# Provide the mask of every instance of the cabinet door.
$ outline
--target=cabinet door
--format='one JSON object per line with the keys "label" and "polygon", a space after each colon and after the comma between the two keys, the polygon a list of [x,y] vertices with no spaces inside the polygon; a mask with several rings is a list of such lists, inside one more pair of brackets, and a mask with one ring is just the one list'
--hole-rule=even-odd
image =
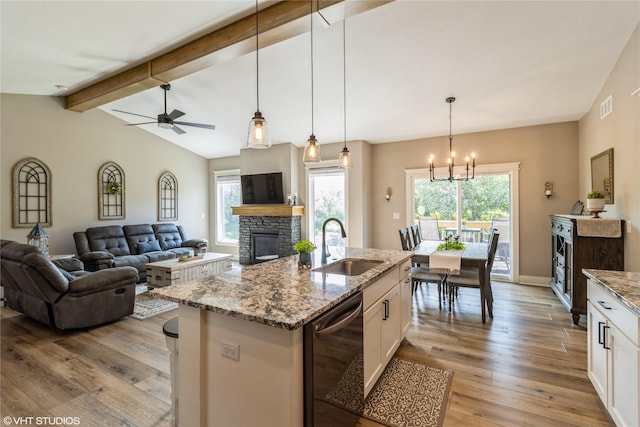
{"label": "cabinet door", "polygon": [[588,322],[587,326],[588,330],[588,376],[601,399],[604,405],[608,406],[607,395],[607,368],[608,362],[607,358],[608,354],[604,343],[606,342],[609,348],[609,341],[607,329],[607,320],[595,306],[589,300],[587,305],[588,315]]}
{"label": "cabinet door", "polygon": [[406,336],[411,324],[412,294],[412,285],[410,277],[404,277],[400,283],[401,309],[401,332],[400,341]]}
{"label": "cabinet door", "polygon": [[383,369],[382,362],[381,332],[383,313],[383,308],[382,301],[378,301],[363,313],[364,330],[363,334],[364,360],[365,396],[369,393]]}
{"label": "cabinet door", "polygon": [[609,413],[618,426],[634,427],[639,425],[639,373],[639,348],[616,328],[613,324],[610,330],[610,346],[609,395]]}
{"label": "cabinet door", "polygon": [[381,335],[382,356],[384,366],[388,362],[399,345],[400,341],[400,330],[401,310],[399,287],[397,284],[382,298],[383,308]]}

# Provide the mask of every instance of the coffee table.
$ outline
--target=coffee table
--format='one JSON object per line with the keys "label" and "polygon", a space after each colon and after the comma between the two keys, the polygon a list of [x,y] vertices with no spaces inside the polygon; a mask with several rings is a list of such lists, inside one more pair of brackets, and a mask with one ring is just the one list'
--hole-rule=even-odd
{"label": "coffee table", "polygon": [[210,252],[205,252],[202,257],[197,257],[183,261],[177,258],[149,263],[145,265],[147,272],[147,287],[162,287],[199,279],[221,273],[231,268],[231,254],[226,254]]}

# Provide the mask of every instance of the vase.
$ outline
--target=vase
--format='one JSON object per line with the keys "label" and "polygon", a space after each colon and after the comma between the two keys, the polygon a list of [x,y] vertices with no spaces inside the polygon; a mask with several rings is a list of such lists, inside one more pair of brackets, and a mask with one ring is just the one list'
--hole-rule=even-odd
{"label": "vase", "polygon": [[587,199],[587,210],[592,211],[604,211],[605,199],[599,198],[595,199]]}
{"label": "vase", "polygon": [[303,263],[310,263],[311,261],[311,254],[309,253],[300,253],[299,256],[299,260]]}

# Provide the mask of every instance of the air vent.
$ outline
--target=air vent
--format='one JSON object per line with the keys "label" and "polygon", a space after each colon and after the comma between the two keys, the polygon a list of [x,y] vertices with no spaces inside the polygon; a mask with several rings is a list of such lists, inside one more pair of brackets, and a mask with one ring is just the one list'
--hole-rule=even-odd
{"label": "air vent", "polygon": [[608,95],[610,96],[600,105],[600,118],[602,119],[604,118],[612,112],[612,95]]}

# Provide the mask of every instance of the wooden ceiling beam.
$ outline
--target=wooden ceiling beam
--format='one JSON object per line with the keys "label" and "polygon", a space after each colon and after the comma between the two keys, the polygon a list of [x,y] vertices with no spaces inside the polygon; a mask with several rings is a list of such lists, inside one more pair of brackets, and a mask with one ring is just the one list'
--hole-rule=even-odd
{"label": "wooden ceiling beam", "polygon": [[[74,111],[82,112],[194,73],[251,52],[255,51],[255,19],[255,13],[198,38],[142,64],[133,67],[94,83],[65,97],[65,108]],[[308,18],[310,11],[309,3],[298,0],[285,0],[259,11],[259,40],[261,48],[283,41],[307,32],[309,28]],[[380,6],[394,0],[372,0],[352,2],[347,5],[344,0],[318,0],[318,9],[333,22],[349,17]]]}

